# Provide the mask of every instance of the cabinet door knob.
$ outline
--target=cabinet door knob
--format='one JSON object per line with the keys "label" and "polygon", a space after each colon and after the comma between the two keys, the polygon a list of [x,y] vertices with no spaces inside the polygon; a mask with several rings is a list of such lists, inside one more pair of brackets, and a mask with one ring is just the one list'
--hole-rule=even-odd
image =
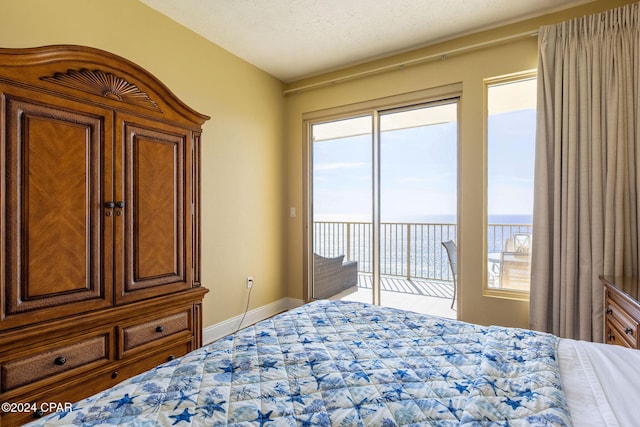
{"label": "cabinet door knob", "polygon": [[116,206],[114,202],[105,202],[104,206],[108,209],[112,209]]}
{"label": "cabinet door knob", "polygon": [[606,314],[609,315],[613,314],[613,310],[611,308],[607,308],[606,310]]}
{"label": "cabinet door knob", "polygon": [[115,206],[119,208],[124,208],[125,206],[125,202],[121,201],[119,201],[115,203]]}
{"label": "cabinet door knob", "polygon": [[607,335],[609,341],[615,341],[615,335],[614,335],[611,333],[609,333],[608,336]]}
{"label": "cabinet door knob", "polygon": [[629,335],[633,334],[633,329],[628,327],[626,327],[624,332]]}
{"label": "cabinet door knob", "polygon": [[66,357],[62,356],[58,356],[54,361],[55,364],[59,366],[61,366],[65,364],[67,360],[66,361]]}
{"label": "cabinet door knob", "polygon": [[161,333],[165,330],[164,329],[162,325],[160,325],[155,328],[157,329],[155,329],[157,333]]}

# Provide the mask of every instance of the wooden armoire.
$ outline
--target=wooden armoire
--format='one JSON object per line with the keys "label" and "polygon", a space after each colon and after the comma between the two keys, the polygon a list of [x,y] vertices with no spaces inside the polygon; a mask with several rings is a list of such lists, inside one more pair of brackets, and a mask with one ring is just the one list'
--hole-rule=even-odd
{"label": "wooden armoire", "polygon": [[157,79],[136,64],[110,53],[87,47],[63,45],[24,49],[0,49],[0,185],[0,270],[0,402],[15,404],[0,411],[0,426],[21,424],[55,407],[48,402],[74,402],[157,365],[202,346],[201,303],[207,290],[200,284],[200,128],[208,118],[188,107]]}

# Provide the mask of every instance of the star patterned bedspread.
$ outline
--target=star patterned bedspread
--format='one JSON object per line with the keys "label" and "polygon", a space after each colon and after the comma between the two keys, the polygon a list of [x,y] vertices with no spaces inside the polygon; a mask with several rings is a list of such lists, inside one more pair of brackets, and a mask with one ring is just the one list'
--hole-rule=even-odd
{"label": "star patterned bedspread", "polygon": [[317,301],[263,321],[75,404],[71,411],[53,414],[35,425],[134,426],[384,426],[453,425],[556,426],[571,425],[566,402],[562,391],[556,353],[558,339],[551,335],[520,329],[480,326],[458,321],[365,304],[335,301]]}

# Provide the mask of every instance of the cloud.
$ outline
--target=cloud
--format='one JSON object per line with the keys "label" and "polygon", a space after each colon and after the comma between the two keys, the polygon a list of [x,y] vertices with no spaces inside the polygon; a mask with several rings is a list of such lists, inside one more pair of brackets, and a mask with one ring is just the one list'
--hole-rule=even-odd
{"label": "cloud", "polygon": [[359,168],[368,167],[367,163],[361,162],[354,162],[350,163],[337,163],[315,164],[314,167],[314,171],[338,170],[339,169],[355,169]]}
{"label": "cloud", "polygon": [[389,180],[388,183],[392,182],[397,184],[426,183],[449,183],[455,180],[455,174],[449,173],[443,173],[441,174],[433,174],[429,176],[417,177],[419,176],[400,176],[396,177],[392,180]]}

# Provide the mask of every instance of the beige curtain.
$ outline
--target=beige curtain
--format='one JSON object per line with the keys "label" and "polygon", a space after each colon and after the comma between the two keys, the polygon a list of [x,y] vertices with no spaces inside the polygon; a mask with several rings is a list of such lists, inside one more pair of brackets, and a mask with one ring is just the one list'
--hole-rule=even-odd
{"label": "beige curtain", "polygon": [[637,276],[639,272],[638,233],[639,220],[640,148],[638,144],[640,132],[639,92],[640,74],[640,24],[639,3],[542,28],[539,33],[538,95],[532,261],[530,313],[530,328],[550,332],[563,337],[599,341],[603,338],[603,288],[598,278],[599,274]]}

